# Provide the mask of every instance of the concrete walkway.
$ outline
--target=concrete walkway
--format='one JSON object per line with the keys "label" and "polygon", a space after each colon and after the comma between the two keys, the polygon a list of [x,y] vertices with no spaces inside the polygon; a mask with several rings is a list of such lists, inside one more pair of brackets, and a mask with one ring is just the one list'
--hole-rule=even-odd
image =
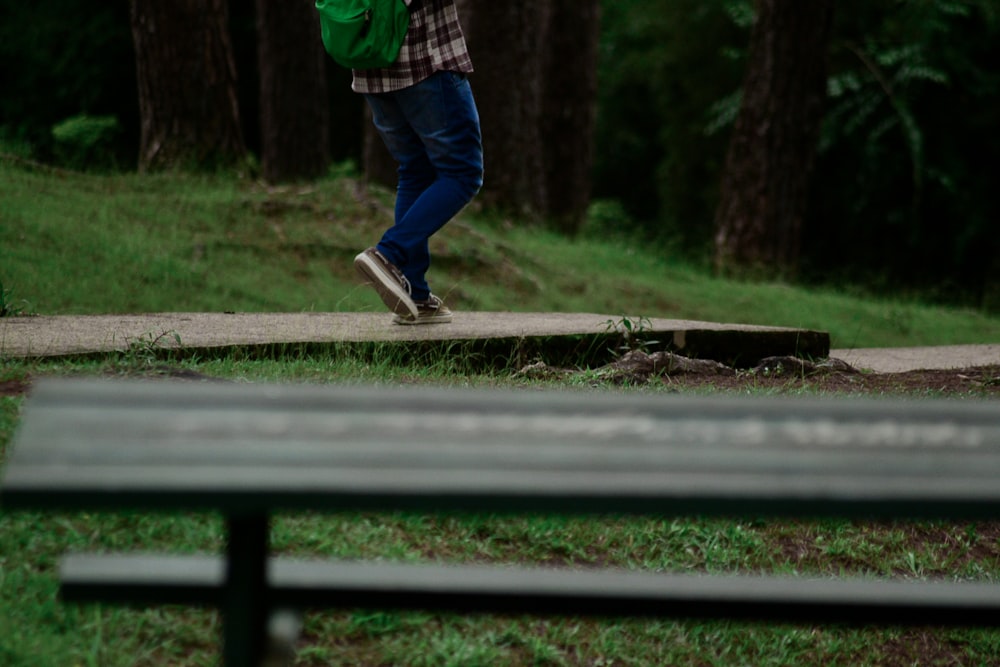
{"label": "concrete walkway", "polygon": [[[167,313],[134,315],[46,316],[0,319],[0,357],[21,358],[89,355],[128,350],[135,346],[175,348],[202,353],[234,348],[271,348],[301,345],[316,347],[350,344],[404,343],[453,345],[458,342],[491,346],[497,354],[530,353],[547,358],[546,352],[599,351],[621,344],[621,336],[614,327],[623,320],[620,316],[580,313],[457,312],[452,324],[403,327],[392,323],[390,314],[381,313]],[[820,359],[829,353],[829,334],[796,329],[662,319],[633,321],[633,328],[640,328],[644,337],[688,356],[714,359],[725,363],[750,365],[767,356],[796,354]],[[578,359],[581,365],[593,359]]]}
{"label": "concrete walkway", "polygon": [[[264,351],[301,346],[319,349],[341,345],[392,343],[453,346],[460,343],[474,350],[490,349],[492,354],[505,358],[538,356],[552,363],[590,364],[607,362],[600,355],[623,342],[613,326],[622,322],[621,316],[581,313],[457,312],[452,324],[414,327],[394,325],[389,314],[379,313],[168,313],[124,315],[18,317],[0,319],[0,358],[35,358],[100,355],[141,346],[203,354],[218,354],[234,348]],[[861,369],[882,372],[1000,365],[1000,345],[950,346],[924,348],[831,350],[828,333],[797,329],[654,318],[637,323],[645,338],[686,356],[713,359],[733,366],[751,366],[764,357],[792,355],[815,359],[834,357]]]}
{"label": "concrete walkway", "polygon": [[938,370],[957,369],[988,366],[1000,366],[1000,343],[990,345],[966,345],[896,348],[835,349],[830,351],[830,356],[844,361],[856,368],[869,370],[880,373],[891,373],[915,370]]}

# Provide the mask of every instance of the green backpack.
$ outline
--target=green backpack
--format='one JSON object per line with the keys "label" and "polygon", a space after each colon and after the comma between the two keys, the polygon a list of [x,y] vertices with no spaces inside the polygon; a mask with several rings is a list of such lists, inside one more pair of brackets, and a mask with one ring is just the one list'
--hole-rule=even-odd
{"label": "green backpack", "polygon": [[329,55],[340,65],[354,69],[367,69],[385,67],[395,62],[409,26],[411,9],[401,0],[317,0],[316,7],[319,12],[323,44]]}

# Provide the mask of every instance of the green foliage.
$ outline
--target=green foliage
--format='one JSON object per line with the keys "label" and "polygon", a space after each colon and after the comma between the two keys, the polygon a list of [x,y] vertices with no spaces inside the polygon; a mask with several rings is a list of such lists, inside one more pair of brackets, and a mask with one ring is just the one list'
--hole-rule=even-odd
{"label": "green foliage", "polygon": [[4,159],[10,159],[33,160],[35,148],[30,140],[24,132],[8,126],[0,126],[0,152]]}
{"label": "green foliage", "polygon": [[647,348],[660,344],[655,340],[648,340],[645,334],[652,326],[651,320],[647,317],[631,317],[624,315],[617,320],[612,319],[606,320],[606,332],[619,334],[622,341],[615,352],[622,354],[634,351],[643,351]]}
{"label": "green foliage", "polygon": [[0,7],[0,76],[4,89],[0,99],[0,127],[7,134],[29,142],[36,158],[50,160],[53,150],[52,127],[62,120],[78,114],[99,116],[115,115],[124,127],[115,145],[115,151],[123,165],[136,153],[138,142],[137,93],[130,27],[128,3],[96,3],[85,0],[42,0],[25,3],[6,1]]}
{"label": "green foliage", "polygon": [[615,0],[604,5],[599,81],[598,125],[596,139],[595,196],[620,200],[643,234],[658,241],[669,239],[671,243],[694,252],[704,251],[710,242],[710,221],[727,139],[722,132],[706,132],[713,105],[739,88],[744,63],[747,22],[753,11],[750,0]]}
{"label": "green foliage", "polygon": [[13,288],[8,288],[4,286],[2,280],[0,280],[0,317],[13,317],[26,315],[30,313],[30,304],[24,299],[15,300],[13,295],[14,293]]}
{"label": "green foliage", "polygon": [[114,143],[121,130],[118,120],[112,116],[101,116],[97,117],[80,114],[64,120],[54,126],[51,131],[55,146],[54,150],[57,161],[61,164],[73,168],[97,171],[114,166],[115,158]]}
{"label": "green foliage", "polygon": [[152,369],[159,361],[162,353],[174,346],[179,347],[183,344],[180,336],[174,329],[154,334],[151,330],[135,338],[125,338],[126,348],[125,352],[117,361],[115,369],[121,374],[135,373]]}
{"label": "green foliage", "polygon": [[[937,298],[1000,310],[1000,220],[992,170],[981,167],[1000,160],[1000,136],[994,130],[1000,120],[1000,6],[993,0],[842,0],[836,5],[836,23],[830,45],[829,101],[803,243],[803,277],[809,282],[865,282],[870,288],[896,292],[905,285],[937,290]],[[600,197],[619,199],[646,237],[661,242],[664,237],[696,257],[706,255],[712,243],[717,190],[730,129],[738,111],[753,5],[740,0],[618,0],[606,3],[602,49],[596,191]]]}
{"label": "green foliage", "polygon": [[988,1],[912,0],[895,3],[854,1],[838,5],[839,20],[831,50],[829,106],[823,133],[810,223],[805,233],[807,276],[819,281],[852,276],[889,290],[904,285],[937,286],[940,298],[954,302],[963,299],[986,307],[1000,284],[1000,232],[994,222],[999,214],[992,175],[979,166],[1000,158],[1000,142],[994,130],[1000,105],[1000,25],[996,4]]}
{"label": "green foliage", "polygon": [[599,199],[591,202],[588,208],[585,220],[579,233],[583,236],[596,239],[619,238],[627,238],[635,233],[635,222],[620,201],[616,199]]}

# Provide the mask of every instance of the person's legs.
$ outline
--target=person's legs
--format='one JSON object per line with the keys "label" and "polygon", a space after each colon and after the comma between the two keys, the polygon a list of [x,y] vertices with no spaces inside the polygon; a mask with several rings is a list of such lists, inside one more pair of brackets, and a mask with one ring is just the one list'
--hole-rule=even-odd
{"label": "person's legs", "polygon": [[[387,147],[400,164],[400,185],[396,203],[396,220],[400,219],[418,196],[433,182],[434,173],[419,138],[410,127],[393,94],[365,95],[374,116],[377,120],[376,125]],[[387,307],[398,316],[418,317],[420,311],[411,296],[413,287],[400,268],[405,259],[389,252],[384,248],[373,247],[367,249],[355,257],[354,265],[361,277],[371,284]]]}
{"label": "person's legs", "polygon": [[377,247],[382,254],[402,270],[410,283],[414,301],[428,300],[430,292],[425,276],[430,263],[428,239],[464,207],[482,186],[483,162],[479,117],[468,81],[460,74],[441,72],[417,85],[388,94],[366,96],[373,113],[373,120],[386,145],[400,165],[395,224],[383,236]]}

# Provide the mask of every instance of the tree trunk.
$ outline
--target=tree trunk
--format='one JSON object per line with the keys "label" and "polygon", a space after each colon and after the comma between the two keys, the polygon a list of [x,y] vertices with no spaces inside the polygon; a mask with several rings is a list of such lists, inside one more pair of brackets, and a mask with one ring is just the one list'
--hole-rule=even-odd
{"label": "tree trunk", "polygon": [[321,40],[318,15],[313,0],[256,0],[260,90],[261,156],[263,176],[269,183],[315,178],[324,174],[329,167],[330,119],[328,104],[326,71],[327,59]]}
{"label": "tree trunk", "polygon": [[721,185],[720,200],[716,215],[715,262],[718,272],[794,273],[797,267],[810,176],[815,158],[825,98],[827,46],[832,23],[834,0],[756,0],[757,18],[752,32],[740,111],[733,132]]}
{"label": "tree trunk", "polygon": [[[476,71],[471,80],[482,126],[486,175],[484,187],[477,200],[486,206],[524,216],[550,219],[559,230],[572,233],[581,227],[589,203],[597,91],[596,70],[599,40],[600,0],[539,0],[529,3],[501,3],[484,0],[456,0]],[[394,165],[372,129],[368,129],[365,144],[365,172],[370,182],[395,183]]]}
{"label": "tree trunk", "polygon": [[552,0],[552,13],[543,55],[543,90],[541,120],[541,135],[544,139],[543,151],[546,204],[544,213],[558,231],[571,234],[578,232],[584,222],[590,199],[597,103],[597,65],[600,30],[600,0]]}
{"label": "tree trunk", "polygon": [[482,126],[485,163],[485,184],[479,199],[483,204],[523,215],[543,215],[547,207],[545,164],[541,126],[543,99],[543,56],[553,0],[534,0],[530,2],[498,2],[491,0],[457,0],[475,69],[472,82]]}
{"label": "tree trunk", "polygon": [[136,57],[141,129],[139,164],[140,171],[180,168],[231,166],[244,159],[246,151],[240,124],[235,65],[228,29],[227,0],[175,0],[168,3],[155,0],[131,0],[131,21]]}

